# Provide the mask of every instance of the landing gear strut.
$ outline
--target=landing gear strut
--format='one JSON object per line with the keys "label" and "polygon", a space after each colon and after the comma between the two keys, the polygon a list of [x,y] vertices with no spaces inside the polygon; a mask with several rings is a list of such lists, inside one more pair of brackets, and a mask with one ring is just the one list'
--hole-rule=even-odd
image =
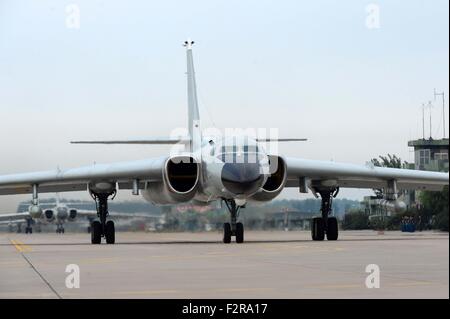
{"label": "landing gear strut", "polygon": [[93,221],[91,225],[91,244],[101,244],[101,238],[105,236],[106,244],[115,244],[115,231],[114,222],[110,220],[106,221],[109,214],[108,209],[108,199],[111,195],[113,200],[116,194],[116,189],[111,192],[107,193],[95,193],[91,192],[91,197],[96,201],[97,215],[100,220]]}
{"label": "landing gear strut", "polygon": [[25,229],[25,233],[28,234],[32,234],[32,220],[33,219],[29,218],[26,220],[27,224],[27,225]]}
{"label": "landing gear strut", "polygon": [[323,188],[316,190],[320,195],[322,200],[321,207],[321,217],[313,218],[311,230],[313,240],[317,240],[319,241],[324,240],[325,234],[328,240],[338,240],[338,225],[336,217],[330,216],[332,209],[332,202],[339,192],[339,188],[332,188]]}
{"label": "landing gear strut", "polygon": [[64,233],[65,231],[65,230],[62,224],[57,224],[56,233]]}
{"label": "landing gear strut", "polygon": [[223,243],[231,243],[231,237],[234,236],[236,237],[236,243],[244,243],[244,227],[241,222],[237,222],[237,218],[239,217],[239,211],[241,207],[237,205],[233,199],[231,200],[224,200],[225,203],[230,214],[231,219],[231,223],[224,223],[223,228],[224,228],[223,237]]}

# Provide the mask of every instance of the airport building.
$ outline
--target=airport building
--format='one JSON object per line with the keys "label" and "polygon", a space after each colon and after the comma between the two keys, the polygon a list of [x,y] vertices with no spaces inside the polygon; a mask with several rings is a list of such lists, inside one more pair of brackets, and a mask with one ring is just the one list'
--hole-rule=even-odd
{"label": "airport building", "polygon": [[[410,169],[430,171],[449,172],[449,138],[439,139],[428,138],[430,139],[422,139],[412,140],[408,142],[408,146],[414,148],[414,163],[407,163],[404,168]],[[371,218],[376,217],[380,217],[382,218],[391,216],[391,212],[379,205],[379,199],[375,196],[366,196],[361,203],[366,213]],[[406,204],[407,208],[416,207],[420,204],[418,195],[420,191],[403,191],[399,199]]]}
{"label": "airport building", "polygon": [[423,139],[413,140],[408,142],[408,146],[414,148],[414,169],[419,170],[431,171],[448,172],[449,170],[449,138],[439,139],[431,139]]}
{"label": "airport building", "polygon": [[[408,146],[414,148],[414,163],[409,164],[408,168],[412,169],[429,171],[448,172],[449,170],[449,138],[437,139],[430,138],[428,139],[421,139],[409,141]],[[420,205],[419,197],[420,191],[409,191],[406,197],[406,203],[408,207],[411,206],[419,207]]]}

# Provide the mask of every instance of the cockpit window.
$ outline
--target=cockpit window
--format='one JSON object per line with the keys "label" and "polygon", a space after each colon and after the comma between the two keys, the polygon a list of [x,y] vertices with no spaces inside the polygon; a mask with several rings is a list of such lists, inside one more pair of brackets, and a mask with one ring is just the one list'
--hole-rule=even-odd
{"label": "cockpit window", "polygon": [[260,154],[259,153],[259,149],[257,145],[249,145],[247,144],[242,146],[238,145],[221,146],[220,151],[217,157],[220,160],[225,163],[255,163],[259,161]]}

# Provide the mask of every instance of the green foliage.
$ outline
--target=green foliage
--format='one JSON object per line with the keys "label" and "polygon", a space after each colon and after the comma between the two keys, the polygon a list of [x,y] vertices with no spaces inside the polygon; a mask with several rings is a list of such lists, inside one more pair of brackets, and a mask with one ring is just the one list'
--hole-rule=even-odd
{"label": "green foliage", "polygon": [[368,229],[369,227],[369,220],[368,216],[364,211],[360,210],[351,210],[351,211],[345,214],[344,217],[342,224],[342,228],[346,230],[357,230]]}
{"label": "green foliage", "polygon": [[434,222],[433,223],[433,228],[442,230],[447,231],[449,230],[449,190],[447,185],[441,192],[436,192],[424,191],[420,193],[420,201],[423,206],[421,210],[421,214],[426,218],[432,218]]}
{"label": "green foliage", "polygon": [[379,159],[375,158],[374,157],[371,161],[374,165],[375,166],[379,167],[398,168],[403,168],[403,165],[406,165],[407,163],[405,160],[402,164],[402,162],[401,158],[400,158],[395,155],[388,154],[387,156],[379,156]]}
{"label": "green foliage", "polygon": [[[405,160],[402,164],[402,162],[401,158],[395,155],[387,154],[387,156],[383,156],[381,155],[380,154],[379,159],[375,158],[371,159],[372,164],[377,167],[398,168],[402,168],[408,164]],[[377,197],[382,198],[384,194],[382,189],[373,189]]]}

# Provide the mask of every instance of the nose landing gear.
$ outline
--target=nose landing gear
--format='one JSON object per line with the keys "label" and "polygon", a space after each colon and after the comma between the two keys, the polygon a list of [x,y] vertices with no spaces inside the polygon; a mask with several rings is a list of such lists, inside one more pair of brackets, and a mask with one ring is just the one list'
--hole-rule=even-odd
{"label": "nose landing gear", "polygon": [[33,230],[32,225],[33,223],[31,218],[28,218],[26,219],[27,225],[25,229],[25,233],[28,234],[32,234]]}
{"label": "nose landing gear", "polygon": [[62,234],[66,231],[65,230],[62,224],[57,224],[56,233]]}
{"label": "nose landing gear", "polygon": [[237,205],[233,199],[229,200],[223,199],[226,205],[231,217],[231,223],[224,223],[223,228],[223,243],[231,243],[231,237],[235,235],[236,243],[244,243],[244,227],[242,223],[237,221],[239,215],[239,211],[241,207]]}

